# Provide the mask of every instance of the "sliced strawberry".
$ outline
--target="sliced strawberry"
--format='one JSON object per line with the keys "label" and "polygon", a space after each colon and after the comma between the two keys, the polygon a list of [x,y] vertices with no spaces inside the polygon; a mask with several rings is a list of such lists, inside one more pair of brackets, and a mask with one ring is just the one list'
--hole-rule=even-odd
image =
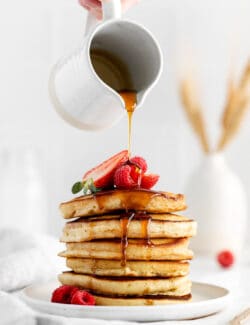
{"label": "sliced strawberry", "polygon": [[132,164],[133,164],[140,168],[142,171],[142,173],[145,173],[146,172],[148,167],[147,164],[146,160],[144,158],[137,156],[134,157],[129,160]]}
{"label": "sliced strawberry", "polygon": [[78,288],[74,286],[67,285],[63,285],[54,290],[53,294],[52,292],[51,302],[59,303],[70,304],[71,302],[72,297],[77,290],[78,292]]}
{"label": "sliced strawberry", "polygon": [[141,183],[141,188],[147,189],[151,189],[158,181],[159,179],[159,175],[153,174],[145,174],[142,176]]}
{"label": "sliced strawberry", "polygon": [[71,304],[84,305],[95,305],[95,299],[91,294],[84,290],[79,290],[73,294],[71,301]]}
{"label": "sliced strawberry", "polygon": [[83,182],[87,180],[92,178],[95,186],[98,188],[105,188],[109,187],[113,185],[113,177],[116,169],[128,160],[128,150],[124,150],[113,156],[99,165],[88,171],[83,177]]}
{"label": "sliced strawberry", "polygon": [[123,165],[117,169],[114,175],[114,184],[116,188],[123,189],[129,189],[133,188],[137,186],[137,184],[132,178],[130,174],[131,172],[131,166],[127,165]]}

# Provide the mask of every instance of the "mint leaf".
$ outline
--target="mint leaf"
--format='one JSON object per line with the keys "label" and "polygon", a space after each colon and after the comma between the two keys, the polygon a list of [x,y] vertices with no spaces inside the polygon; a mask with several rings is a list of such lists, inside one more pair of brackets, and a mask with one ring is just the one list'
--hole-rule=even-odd
{"label": "mint leaf", "polygon": [[83,183],[81,182],[77,182],[72,186],[72,190],[71,190],[73,194],[77,194],[79,192],[83,189]]}
{"label": "mint leaf", "polygon": [[75,194],[81,191],[82,190],[84,195],[86,195],[98,192],[99,191],[101,191],[101,189],[96,187],[92,178],[90,178],[83,182],[76,182],[72,187],[72,193]]}
{"label": "mint leaf", "polygon": [[88,186],[90,191],[93,193],[97,192],[97,189],[92,178],[89,180]]}
{"label": "mint leaf", "polygon": [[83,188],[83,194],[86,195],[87,195],[89,190],[88,185],[88,180],[86,180],[83,184],[82,190]]}

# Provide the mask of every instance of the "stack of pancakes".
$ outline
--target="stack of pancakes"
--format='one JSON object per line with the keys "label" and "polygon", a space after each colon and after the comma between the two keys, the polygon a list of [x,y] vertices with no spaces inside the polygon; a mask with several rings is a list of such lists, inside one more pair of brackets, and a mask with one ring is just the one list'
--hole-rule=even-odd
{"label": "stack of pancakes", "polygon": [[185,209],[184,195],[164,192],[158,192],[139,189],[137,190],[113,190],[80,197],[60,205],[60,209],[65,219],[79,218],[65,224],[61,241],[66,243],[66,250],[59,255],[65,257],[67,266],[73,271],[64,272],[58,276],[61,283],[67,285],[73,285],[87,290],[94,295],[97,305],[146,305],[176,303],[191,301],[191,282],[188,278],[189,268],[188,260],[192,259],[193,253],[188,249],[189,239],[196,233],[196,224],[193,220],[171,213]]}

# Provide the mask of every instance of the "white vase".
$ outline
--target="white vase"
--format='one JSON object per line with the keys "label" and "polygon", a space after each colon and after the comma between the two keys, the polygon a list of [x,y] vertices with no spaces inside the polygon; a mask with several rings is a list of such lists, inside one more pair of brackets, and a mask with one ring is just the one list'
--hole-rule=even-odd
{"label": "white vase", "polygon": [[198,223],[198,229],[197,236],[192,239],[191,246],[196,253],[212,255],[210,254],[216,254],[222,250],[227,249],[233,251],[236,255],[240,255],[243,247],[246,233],[247,219],[247,204],[246,195],[240,180],[231,170],[227,165],[222,154],[213,154],[205,158],[199,167],[191,176],[187,184],[186,192],[188,208],[188,215],[194,218]]}

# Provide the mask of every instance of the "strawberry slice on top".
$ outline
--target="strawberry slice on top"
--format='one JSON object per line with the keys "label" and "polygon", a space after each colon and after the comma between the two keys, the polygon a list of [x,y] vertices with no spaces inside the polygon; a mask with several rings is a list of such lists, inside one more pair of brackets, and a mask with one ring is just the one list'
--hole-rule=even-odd
{"label": "strawberry slice on top", "polygon": [[93,179],[94,185],[98,188],[105,188],[112,187],[113,185],[113,177],[116,170],[119,167],[127,161],[128,161],[129,157],[128,150],[123,150],[97,166],[93,168],[84,174],[83,178],[83,182],[87,181],[89,179]]}

